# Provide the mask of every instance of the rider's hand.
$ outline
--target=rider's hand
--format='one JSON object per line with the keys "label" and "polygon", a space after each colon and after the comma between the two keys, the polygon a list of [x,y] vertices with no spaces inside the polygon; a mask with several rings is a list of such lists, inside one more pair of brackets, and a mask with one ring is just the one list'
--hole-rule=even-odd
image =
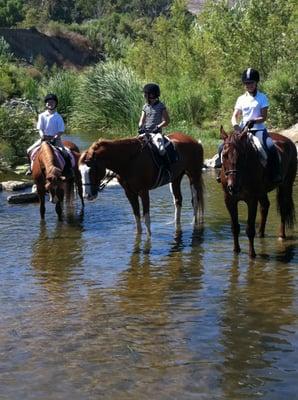
{"label": "rider's hand", "polygon": [[248,121],[247,124],[248,129],[249,129],[253,128],[254,124],[256,123],[256,121],[252,119],[253,120]]}
{"label": "rider's hand", "polygon": [[157,134],[155,133],[160,133],[161,132],[161,128],[157,126],[152,130],[152,133]]}

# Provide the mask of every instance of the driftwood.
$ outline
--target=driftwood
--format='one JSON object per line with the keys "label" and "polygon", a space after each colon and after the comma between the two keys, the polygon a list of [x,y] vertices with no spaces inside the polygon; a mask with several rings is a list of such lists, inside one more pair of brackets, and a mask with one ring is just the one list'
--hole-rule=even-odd
{"label": "driftwood", "polygon": [[19,193],[21,194],[12,195],[7,197],[7,199],[8,203],[13,204],[29,203],[38,202],[39,200],[37,193]]}

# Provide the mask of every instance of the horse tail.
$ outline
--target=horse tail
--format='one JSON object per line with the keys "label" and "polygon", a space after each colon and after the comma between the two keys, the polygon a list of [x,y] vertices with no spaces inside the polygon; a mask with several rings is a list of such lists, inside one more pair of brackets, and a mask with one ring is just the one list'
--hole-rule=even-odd
{"label": "horse tail", "polygon": [[287,173],[285,177],[284,181],[277,189],[277,209],[280,214],[282,222],[284,220],[285,225],[292,229],[296,221],[295,212],[295,207],[293,199],[293,187],[296,176],[297,170],[297,152],[296,147],[293,142],[289,141],[285,144],[288,144],[287,149],[288,154],[287,156],[288,160]]}
{"label": "horse tail", "polygon": [[197,177],[197,183],[200,190],[198,191],[197,196],[199,209],[201,214],[203,215],[204,213],[204,207],[205,203],[204,202],[205,186],[203,178],[202,172],[204,165],[204,152],[201,140],[197,140],[198,145],[197,152],[197,158],[199,170],[199,173]]}
{"label": "horse tail", "polygon": [[285,225],[290,228],[294,228],[293,227],[296,221],[295,212],[295,208],[292,196],[292,185],[285,190],[283,188],[279,187],[277,190],[277,210],[281,217],[281,220],[284,221]]}

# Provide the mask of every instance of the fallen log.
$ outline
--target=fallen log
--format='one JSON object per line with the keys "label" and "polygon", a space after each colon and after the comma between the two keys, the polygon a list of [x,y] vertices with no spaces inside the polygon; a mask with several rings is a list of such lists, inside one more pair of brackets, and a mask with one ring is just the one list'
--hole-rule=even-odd
{"label": "fallen log", "polygon": [[8,203],[13,204],[29,203],[38,202],[39,200],[37,193],[19,193],[21,194],[12,195],[7,197],[7,199]]}

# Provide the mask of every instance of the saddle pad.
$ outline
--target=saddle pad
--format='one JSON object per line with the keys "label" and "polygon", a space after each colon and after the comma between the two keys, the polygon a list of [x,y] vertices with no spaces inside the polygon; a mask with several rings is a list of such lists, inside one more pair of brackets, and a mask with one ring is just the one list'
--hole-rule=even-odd
{"label": "saddle pad", "polygon": [[[62,149],[54,146],[50,145],[52,148],[59,165],[57,166],[62,170],[63,170],[65,166],[65,161],[64,157],[62,153]],[[37,154],[39,149],[40,149],[40,145],[39,145],[31,151],[30,155],[31,163],[31,169],[32,167],[33,162],[35,159]],[[71,160],[71,164],[73,168],[75,167],[76,163],[75,158],[70,149],[66,147],[63,147],[66,149]]]}

